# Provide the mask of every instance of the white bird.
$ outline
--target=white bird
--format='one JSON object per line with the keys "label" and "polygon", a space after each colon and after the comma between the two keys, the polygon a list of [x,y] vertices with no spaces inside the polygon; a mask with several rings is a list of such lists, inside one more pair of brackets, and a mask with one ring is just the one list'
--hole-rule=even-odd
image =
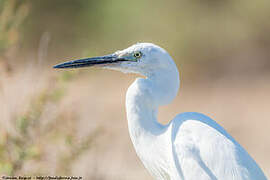
{"label": "white bird", "polygon": [[54,66],[54,68],[75,68],[91,66],[98,66],[130,73],[142,74],[146,78],[137,78],[128,89],[126,96],[126,107],[129,133],[133,144],[137,154],[146,168],[155,179],[162,180],[265,180],[267,179],[263,172],[252,158],[223,128],[210,118],[202,114],[194,112],[189,112],[178,114],[169,124],[165,125],[160,124],[157,120],[157,114],[159,106],[165,105],[171,102],[177,94],[180,83],[178,70],[173,60],[167,52],[162,48],[156,45],[149,43],[138,43],[128,48],[105,56],[82,59],[67,62]]}

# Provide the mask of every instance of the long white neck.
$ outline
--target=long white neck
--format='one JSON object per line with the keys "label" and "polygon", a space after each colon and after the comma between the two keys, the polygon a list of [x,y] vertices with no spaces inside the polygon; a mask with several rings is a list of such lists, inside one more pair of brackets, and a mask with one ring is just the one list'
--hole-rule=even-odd
{"label": "long white neck", "polygon": [[180,82],[179,79],[179,74],[177,68],[174,63],[167,69],[161,69],[154,72],[147,74],[147,79],[140,78],[136,79],[133,83],[129,88],[127,92],[126,99],[126,104],[128,124],[130,136],[133,143],[136,149],[136,144],[138,144],[142,138],[153,137],[163,131],[164,126],[157,122],[157,117],[158,107],[170,103],[174,99],[177,94],[179,87]]}

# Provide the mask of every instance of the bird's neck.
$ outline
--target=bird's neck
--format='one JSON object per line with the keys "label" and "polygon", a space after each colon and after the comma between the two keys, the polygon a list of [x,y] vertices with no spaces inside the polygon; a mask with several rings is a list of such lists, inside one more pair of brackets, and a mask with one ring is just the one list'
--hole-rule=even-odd
{"label": "bird's neck", "polygon": [[174,99],[178,91],[179,85],[179,74],[176,67],[169,70],[164,70],[152,73],[153,74],[148,75],[146,79],[140,78],[136,79],[134,83],[129,87],[126,98],[127,119],[128,119],[129,132],[133,143],[135,145],[140,142],[141,139],[145,139],[147,137],[154,137],[163,131],[164,126],[158,123],[157,119],[158,107],[170,103]]}

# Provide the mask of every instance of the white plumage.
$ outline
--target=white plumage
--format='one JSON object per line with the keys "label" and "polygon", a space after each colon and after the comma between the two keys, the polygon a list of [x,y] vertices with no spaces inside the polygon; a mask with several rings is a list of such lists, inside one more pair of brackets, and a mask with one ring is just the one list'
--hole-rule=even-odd
{"label": "white plumage", "polygon": [[129,87],[126,97],[126,105],[128,124],[130,136],[136,152],[146,168],[155,179],[162,180],[168,179],[173,180],[266,180],[265,175],[256,163],[250,156],[223,128],[210,118],[202,114],[193,112],[182,113],[178,115],[168,124],[164,126],[157,121],[157,114],[159,106],[168,104],[174,99],[177,94],[180,84],[178,71],[174,62],[168,53],[163,49],[151,43],[138,43],[126,49],[107,56],[91,58],[80,60],[72,61],[55,66],[57,68],[71,68],[98,65],[106,68],[119,70],[125,72],[137,73],[146,77],[144,78],[137,78],[133,84]]}

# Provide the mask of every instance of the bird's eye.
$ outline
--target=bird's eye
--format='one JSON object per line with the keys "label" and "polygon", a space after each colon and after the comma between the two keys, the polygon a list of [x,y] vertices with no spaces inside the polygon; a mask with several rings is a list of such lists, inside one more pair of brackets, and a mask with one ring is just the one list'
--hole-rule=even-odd
{"label": "bird's eye", "polygon": [[134,55],[135,58],[140,58],[142,55],[142,53],[140,52],[135,52]]}

